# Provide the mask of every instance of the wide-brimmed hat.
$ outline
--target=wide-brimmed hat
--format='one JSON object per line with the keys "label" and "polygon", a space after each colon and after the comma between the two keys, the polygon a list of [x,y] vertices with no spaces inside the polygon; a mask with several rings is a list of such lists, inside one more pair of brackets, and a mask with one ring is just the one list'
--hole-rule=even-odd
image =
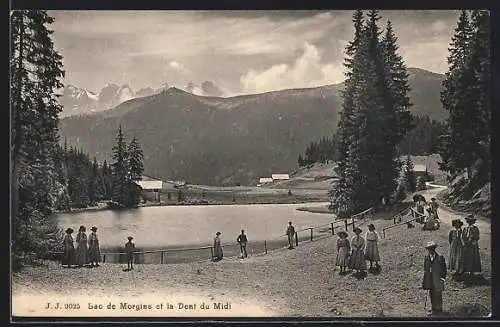
{"label": "wide-brimmed hat", "polygon": [[459,226],[463,226],[464,223],[462,223],[464,222],[459,219],[456,220],[456,225]]}
{"label": "wide-brimmed hat", "polygon": [[363,231],[358,227],[354,228],[353,231],[354,233],[359,232],[360,233]]}
{"label": "wide-brimmed hat", "polygon": [[375,229],[374,223],[373,225],[372,223],[367,226],[369,228]]}
{"label": "wide-brimmed hat", "polygon": [[430,241],[426,243],[425,248],[427,249],[436,248],[437,246],[437,245],[434,241]]}
{"label": "wide-brimmed hat", "polygon": [[347,232],[343,231],[341,231],[337,233],[337,236],[343,238],[341,237],[346,237],[348,236]]}
{"label": "wide-brimmed hat", "polygon": [[67,228],[66,231],[66,233],[70,234],[74,232],[75,231],[71,228]]}
{"label": "wide-brimmed hat", "polygon": [[432,199],[431,197],[431,201],[435,201],[437,199],[433,197]]}
{"label": "wide-brimmed hat", "polygon": [[128,240],[132,240],[134,238],[132,236],[128,236]]}
{"label": "wide-brimmed hat", "polygon": [[216,232],[216,235],[221,235],[221,232]]}
{"label": "wide-brimmed hat", "polygon": [[85,226],[81,225],[79,228],[79,231],[86,231],[86,230]]}
{"label": "wide-brimmed hat", "polygon": [[95,226],[91,227],[92,232],[93,231],[96,231],[98,228]]}
{"label": "wide-brimmed hat", "polygon": [[475,222],[477,220],[472,214],[470,215],[469,215],[466,217],[465,218],[466,221],[469,222]]}

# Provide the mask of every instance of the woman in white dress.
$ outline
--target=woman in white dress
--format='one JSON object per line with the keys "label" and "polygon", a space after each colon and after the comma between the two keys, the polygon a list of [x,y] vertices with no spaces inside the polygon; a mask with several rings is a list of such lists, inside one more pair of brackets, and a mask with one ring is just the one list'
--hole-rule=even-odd
{"label": "woman in white dress", "polygon": [[364,250],[365,252],[365,239],[360,235],[362,231],[360,228],[356,227],[354,230],[355,235],[351,241],[351,248],[352,250],[349,262],[349,268],[357,271],[358,273],[363,272],[367,269],[366,264]]}
{"label": "woman in white dress", "polygon": [[340,266],[340,274],[342,274],[346,272],[346,268],[348,265],[348,261],[350,250],[350,243],[348,239],[348,235],[346,231],[341,231],[336,234],[340,237],[337,241],[337,247],[336,266]]}

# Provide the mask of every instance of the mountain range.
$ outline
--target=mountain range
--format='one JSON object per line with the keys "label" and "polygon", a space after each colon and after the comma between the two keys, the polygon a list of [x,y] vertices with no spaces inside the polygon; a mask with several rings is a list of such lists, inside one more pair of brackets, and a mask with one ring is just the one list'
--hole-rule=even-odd
{"label": "mountain range", "polygon": [[[69,144],[81,147],[100,160],[110,160],[118,126],[122,125],[126,138],[137,137],[143,148],[145,174],[165,180],[185,180],[190,183],[216,185],[255,184],[260,177],[269,176],[273,173],[285,173],[295,168],[298,156],[310,142],[336,133],[340,109],[342,83],[313,88],[295,89],[231,97],[201,96],[173,87],[149,94],[128,100],[111,109],[97,112],[93,114],[61,118],[60,125],[62,140],[66,139]],[[409,82],[411,87],[410,98],[413,104],[411,108],[412,113],[426,116],[439,121],[445,120],[447,114],[440,104],[440,91],[443,75],[416,68],[409,68]],[[126,98],[130,94],[122,88],[118,93]]]}
{"label": "mountain range", "polygon": [[[65,86],[60,95],[59,100],[63,107],[63,111],[60,113],[60,117],[65,117],[75,115],[82,115],[95,113],[113,108],[126,101],[135,98],[145,97],[159,93],[169,88],[168,82],[156,88],[151,87],[147,87],[134,91],[129,85],[125,84],[120,86],[112,83],[108,83],[97,93],[69,84]],[[199,87],[192,82],[182,89],[190,93],[208,96],[220,96],[224,94],[213,82],[205,81]]]}

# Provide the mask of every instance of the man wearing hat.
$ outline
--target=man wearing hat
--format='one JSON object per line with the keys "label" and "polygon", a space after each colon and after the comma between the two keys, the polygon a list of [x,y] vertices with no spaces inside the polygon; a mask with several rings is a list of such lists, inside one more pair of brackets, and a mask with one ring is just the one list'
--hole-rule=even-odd
{"label": "man wearing hat", "polygon": [[127,258],[127,270],[132,270],[133,268],[133,259],[134,255],[135,245],[133,241],[132,242],[133,238],[132,236],[128,236],[128,241],[125,245],[125,250]]}
{"label": "man wearing hat", "polygon": [[431,309],[432,315],[442,313],[442,294],[444,287],[444,283],[446,276],[447,269],[445,259],[444,257],[436,252],[437,243],[430,241],[425,246],[428,252],[424,258],[424,264],[423,289],[428,290],[431,301],[432,311]]}
{"label": "man wearing hat", "polygon": [[469,226],[465,227],[462,233],[463,251],[463,259],[464,271],[469,278],[473,273],[481,272],[481,263],[480,258],[479,247],[478,243],[480,236],[479,228],[475,225],[476,219],[473,215],[470,215],[465,218]]}

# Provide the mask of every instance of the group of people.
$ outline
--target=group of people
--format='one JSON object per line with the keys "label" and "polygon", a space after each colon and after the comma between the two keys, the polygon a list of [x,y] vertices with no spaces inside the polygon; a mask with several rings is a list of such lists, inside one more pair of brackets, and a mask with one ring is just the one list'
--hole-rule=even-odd
{"label": "group of people", "polygon": [[[220,235],[223,233],[219,232],[216,232],[216,235],[214,239],[213,246],[213,256],[212,261],[219,261],[223,259],[223,249],[221,243],[221,239]],[[236,240],[240,247],[240,258],[246,258],[248,257],[247,248],[248,239],[246,234],[244,230],[242,229]]]}
{"label": "group of people", "polygon": [[356,273],[364,273],[367,269],[367,260],[370,264],[369,270],[372,271],[380,269],[379,260],[380,262],[380,256],[378,246],[378,242],[379,238],[374,225],[370,224],[364,237],[361,236],[362,230],[358,227],[354,228],[354,235],[349,242],[347,231],[342,231],[338,232],[337,249],[336,266],[340,267],[340,274],[345,274],[347,269],[356,271]]}
{"label": "group of people", "polygon": [[481,261],[478,241],[480,237],[479,228],[475,225],[476,219],[472,214],[465,218],[468,226],[462,229],[463,223],[460,219],[454,219],[452,222],[453,229],[449,232],[449,243],[450,247],[448,267],[444,257],[436,252],[437,244],[434,242],[429,242],[426,246],[428,252],[424,260],[424,268],[423,289],[428,290],[431,301],[431,314],[441,314],[443,305],[442,294],[448,269],[454,276],[465,276],[464,282],[469,283],[474,275],[481,272]]}
{"label": "group of people", "polygon": [[415,205],[416,211],[421,215],[415,220],[419,223],[423,224],[423,230],[435,230],[439,229],[440,225],[438,213],[439,204],[437,203],[436,198],[432,197],[430,202],[426,201],[425,197],[417,193],[413,198]]}
{"label": "group of people", "polygon": [[80,227],[76,236],[76,249],[72,235],[74,231],[72,228],[68,228],[65,232],[66,234],[63,240],[64,250],[62,265],[69,268],[86,266],[93,267],[98,267],[101,260],[101,256],[99,242],[97,234],[97,227],[93,226],[90,230],[92,231],[87,238],[85,225]]}

